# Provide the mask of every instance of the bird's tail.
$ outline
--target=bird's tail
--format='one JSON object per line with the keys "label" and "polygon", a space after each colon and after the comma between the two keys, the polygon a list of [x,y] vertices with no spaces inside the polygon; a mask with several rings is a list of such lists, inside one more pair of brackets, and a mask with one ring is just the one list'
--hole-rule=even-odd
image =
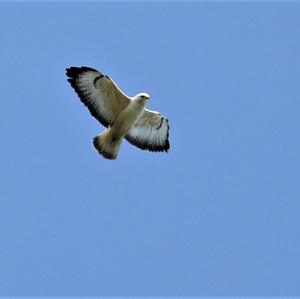
{"label": "bird's tail", "polygon": [[113,160],[116,159],[117,155],[119,151],[122,140],[122,138],[116,138],[113,133],[111,129],[108,129],[101,134],[93,138],[93,144],[98,153],[102,155],[104,158]]}

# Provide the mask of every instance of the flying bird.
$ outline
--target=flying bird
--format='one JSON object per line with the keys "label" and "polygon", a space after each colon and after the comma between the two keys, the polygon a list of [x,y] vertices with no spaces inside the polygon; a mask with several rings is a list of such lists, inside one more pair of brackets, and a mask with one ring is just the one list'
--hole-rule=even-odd
{"label": "flying bird", "polygon": [[131,144],[143,150],[148,150],[154,152],[168,152],[170,147],[169,140],[169,130],[168,119],[158,112],[149,110],[145,108],[146,104],[150,96],[146,93],[140,93],[133,97],[128,96],[120,90],[116,84],[111,78],[92,68],[83,66],[81,67],[71,67],[66,69],[66,74],[71,85],[79,97],[81,101],[88,109],[92,116],[96,118],[101,124],[107,128],[103,133],[93,138],[93,144],[98,153],[107,159],[116,159],[123,139],[125,138]]}

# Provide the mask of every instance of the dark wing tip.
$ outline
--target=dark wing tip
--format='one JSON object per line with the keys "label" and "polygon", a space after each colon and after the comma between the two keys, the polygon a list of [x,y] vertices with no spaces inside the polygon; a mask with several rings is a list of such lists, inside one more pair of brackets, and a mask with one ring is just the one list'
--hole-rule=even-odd
{"label": "dark wing tip", "polygon": [[164,118],[166,120],[167,130],[166,138],[164,144],[154,145],[148,142],[140,142],[140,146],[144,148],[142,149],[146,149],[152,152],[168,152],[170,148],[169,137],[169,121],[167,118],[163,117],[162,116],[162,120],[157,129],[158,131],[162,126]]}
{"label": "dark wing tip", "polygon": [[91,100],[89,99],[89,95],[86,94],[85,90],[79,87],[78,84],[79,77],[86,72],[93,71],[91,72],[96,72],[100,75],[95,78],[94,82],[95,84],[95,80],[101,78],[103,75],[99,72],[96,70],[89,67],[85,67],[83,66],[81,67],[72,67],[66,68],[67,81],[69,82],[79,97],[81,101],[89,110],[92,116],[96,118],[100,123],[106,127],[110,126],[110,122],[107,121],[93,104]]}
{"label": "dark wing tip", "polygon": [[169,121],[166,117],[165,120],[166,118],[167,128],[167,136],[166,141],[164,147],[164,151],[167,152],[168,152],[170,148],[169,137]]}
{"label": "dark wing tip", "polygon": [[168,152],[170,148],[170,144],[168,138],[163,148],[163,151]]}
{"label": "dark wing tip", "polygon": [[89,67],[83,66],[79,67],[72,67],[66,68],[66,75],[70,78],[76,78],[81,74],[85,72],[91,71],[100,73],[99,72],[99,71],[95,69]]}

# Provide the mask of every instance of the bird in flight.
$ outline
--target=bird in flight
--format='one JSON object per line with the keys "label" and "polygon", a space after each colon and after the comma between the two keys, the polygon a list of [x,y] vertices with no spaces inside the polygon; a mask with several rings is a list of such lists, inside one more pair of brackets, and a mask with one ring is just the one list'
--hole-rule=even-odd
{"label": "bird in flight", "polygon": [[143,150],[148,150],[154,152],[168,152],[170,147],[169,140],[169,130],[168,119],[158,112],[149,110],[144,107],[149,99],[149,95],[145,93],[140,93],[133,97],[128,96],[122,92],[111,78],[92,68],[83,66],[81,67],[71,67],[66,69],[66,74],[71,85],[74,89],[83,104],[87,107],[89,111],[101,124],[107,128],[104,132],[93,139],[93,144],[95,148],[104,158],[113,160],[116,159],[123,139],[125,138],[131,144]]}

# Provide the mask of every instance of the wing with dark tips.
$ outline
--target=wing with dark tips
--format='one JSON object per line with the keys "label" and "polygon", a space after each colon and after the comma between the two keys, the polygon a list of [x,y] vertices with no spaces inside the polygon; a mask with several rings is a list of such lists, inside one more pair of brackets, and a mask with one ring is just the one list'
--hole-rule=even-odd
{"label": "wing with dark tips", "polygon": [[164,117],[159,113],[145,109],[143,115],[139,120],[131,129],[125,137],[127,141],[141,149],[146,150],[157,152],[168,151],[170,147],[169,140],[169,128],[168,119]]}
{"label": "wing with dark tips", "polygon": [[100,123],[106,127],[112,124],[117,115],[129,104],[130,98],[122,92],[111,78],[94,69],[82,66],[84,67],[71,67],[66,69],[66,73],[68,80],[80,99],[90,112]]}

